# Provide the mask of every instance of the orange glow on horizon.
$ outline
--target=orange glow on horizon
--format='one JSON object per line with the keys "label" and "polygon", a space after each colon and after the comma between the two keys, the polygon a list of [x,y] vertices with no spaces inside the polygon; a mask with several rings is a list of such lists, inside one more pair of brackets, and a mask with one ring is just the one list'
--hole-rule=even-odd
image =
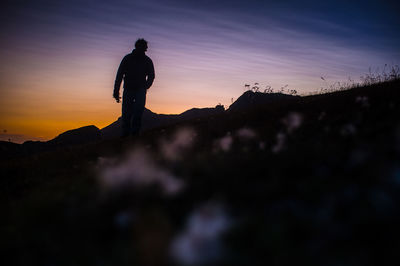
{"label": "orange glow on horizon", "polygon": [[[76,81],[77,86],[69,82],[55,87],[51,84],[36,82],[40,76],[36,76],[35,80],[27,79],[14,82],[8,82],[7,86],[1,86],[1,92],[9,97],[0,97],[0,140],[6,141],[10,139],[15,142],[21,143],[27,140],[49,140],[68,130],[90,125],[94,125],[100,129],[105,127],[117,120],[121,113],[121,104],[116,103],[111,96],[112,91],[111,86],[93,86],[90,81],[84,79]],[[206,102],[210,99],[198,99],[198,103],[194,106],[188,100],[188,93],[184,92],[171,97],[171,90],[165,87],[160,88],[156,84],[148,91],[146,107],[156,114],[179,114],[193,107],[212,107]],[[104,81],[98,83],[110,83]],[[123,91],[121,87],[121,96]]]}

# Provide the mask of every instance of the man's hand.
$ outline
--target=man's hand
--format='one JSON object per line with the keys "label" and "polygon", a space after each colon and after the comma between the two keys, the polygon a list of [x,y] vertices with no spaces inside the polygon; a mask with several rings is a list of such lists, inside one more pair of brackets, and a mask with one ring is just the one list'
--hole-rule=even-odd
{"label": "man's hand", "polygon": [[117,103],[120,103],[121,98],[119,94],[120,93],[116,93],[114,92],[113,96]]}

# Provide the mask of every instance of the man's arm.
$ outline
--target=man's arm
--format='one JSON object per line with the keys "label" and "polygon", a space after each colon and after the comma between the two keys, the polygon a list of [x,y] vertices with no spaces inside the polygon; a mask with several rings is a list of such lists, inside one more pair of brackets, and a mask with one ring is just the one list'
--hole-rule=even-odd
{"label": "man's arm", "polygon": [[126,57],[124,57],[120,64],[119,68],[118,69],[115,81],[114,88],[113,96],[116,100],[118,102],[120,101],[120,97],[119,94],[120,88],[122,81],[123,78],[125,73],[125,65]]}
{"label": "man's arm", "polygon": [[146,83],[146,89],[148,89],[152,86],[155,76],[154,66],[152,61],[150,58],[149,62],[147,78]]}

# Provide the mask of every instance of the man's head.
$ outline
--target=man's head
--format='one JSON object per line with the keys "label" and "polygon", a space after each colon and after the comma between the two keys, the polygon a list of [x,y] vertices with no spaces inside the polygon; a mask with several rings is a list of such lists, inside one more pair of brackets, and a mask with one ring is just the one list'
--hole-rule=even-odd
{"label": "man's head", "polygon": [[143,52],[143,53],[147,51],[148,45],[147,46],[147,41],[143,39],[138,39],[135,44],[135,49],[138,51]]}

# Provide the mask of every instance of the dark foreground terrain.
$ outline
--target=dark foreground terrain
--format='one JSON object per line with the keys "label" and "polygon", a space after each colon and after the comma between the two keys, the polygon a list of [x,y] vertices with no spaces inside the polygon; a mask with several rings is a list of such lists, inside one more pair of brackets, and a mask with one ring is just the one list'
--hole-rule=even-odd
{"label": "dark foreground terrain", "polygon": [[1,265],[303,265],[398,265],[400,254],[399,226],[400,176],[400,81],[394,81],[327,94],[304,97],[291,97],[266,104],[257,104],[149,130],[134,139],[95,140],[89,144],[65,146],[20,157],[3,156],[0,165],[0,217]]}

